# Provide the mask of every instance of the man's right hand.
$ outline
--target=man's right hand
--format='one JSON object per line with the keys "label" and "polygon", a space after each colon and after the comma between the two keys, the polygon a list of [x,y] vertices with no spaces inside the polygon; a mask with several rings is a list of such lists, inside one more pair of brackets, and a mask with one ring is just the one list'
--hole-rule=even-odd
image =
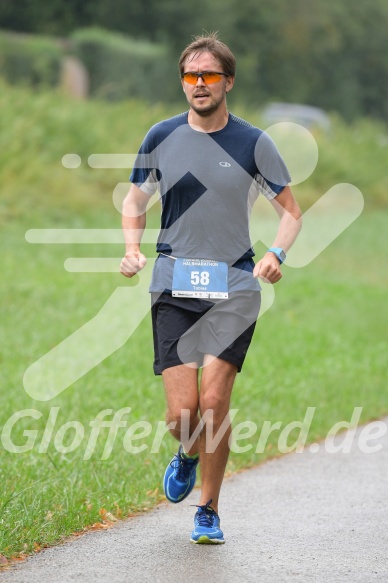
{"label": "man's right hand", "polygon": [[128,251],[120,264],[120,273],[129,278],[133,277],[139,271],[145,267],[147,261],[145,256],[139,251]]}

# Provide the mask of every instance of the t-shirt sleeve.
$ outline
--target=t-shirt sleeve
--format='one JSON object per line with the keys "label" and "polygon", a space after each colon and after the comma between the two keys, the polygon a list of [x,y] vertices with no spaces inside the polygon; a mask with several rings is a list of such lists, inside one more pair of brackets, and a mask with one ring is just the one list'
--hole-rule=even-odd
{"label": "t-shirt sleeve", "polygon": [[156,147],[157,145],[156,138],[155,125],[146,135],[137,155],[129,180],[138,186],[147,195],[152,196],[157,191],[160,178],[160,173],[157,167],[156,158]]}
{"label": "t-shirt sleeve", "polygon": [[257,169],[257,173],[255,177],[259,190],[263,193],[266,198],[271,199],[275,197],[292,181],[286,165],[271,137],[266,132],[262,132],[257,141],[255,148],[255,158]]}

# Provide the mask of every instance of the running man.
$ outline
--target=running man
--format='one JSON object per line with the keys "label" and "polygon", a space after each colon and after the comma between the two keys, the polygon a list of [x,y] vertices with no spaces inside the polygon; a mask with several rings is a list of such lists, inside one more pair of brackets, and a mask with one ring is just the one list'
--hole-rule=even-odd
{"label": "running man", "polygon": [[[217,34],[198,37],[184,49],[179,61],[181,84],[189,105],[188,111],[154,125],[145,137],[130,178],[132,184],[123,205],[123,226],[127,252],[121,264],[121,273],[130,278],[145,266],[146,258],[139,247],[146,222],[146,208],[151,196],[158,190],[161,198],[161,228],[157,244],[158,253],[150,285],[154,344],[154,373],[163,377],[167,406],[166,419],[172,435],[180,443],[178,451],[167,467],[163,482],[166,498],[175,504],[184,500],[194,488],[198,463],[201,471],[201,492],[190,541],[195,543],[216,544],[225,543],[218,513],[219,496],[229,452],[230,423],[229,405],[236,374],[240,372],[251,341],[260,307],[260,287],[258,278],[274,285],[282,277],[281,266],[300,229],[301,213],[288,184],[291,180],[288,171],[273,142],[266,133],[227,111],[226,95],[233,88],[235,77],[235,59],[229,48],[219,40]],[[249,234],[249,216],[253,203],[261,192],[272,203],[279,215],[278,231],[272,246],[256,264]]]}

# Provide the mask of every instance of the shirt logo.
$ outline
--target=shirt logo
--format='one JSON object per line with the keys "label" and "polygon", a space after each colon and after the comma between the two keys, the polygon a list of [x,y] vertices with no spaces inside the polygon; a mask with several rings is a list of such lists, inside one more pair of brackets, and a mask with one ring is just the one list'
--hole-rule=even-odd
{"label": "shirt logo", "polygon": [[223,167],[231,167],[231,164],[227,162],[221,162],[223,161],[219,162],[219,165]]}

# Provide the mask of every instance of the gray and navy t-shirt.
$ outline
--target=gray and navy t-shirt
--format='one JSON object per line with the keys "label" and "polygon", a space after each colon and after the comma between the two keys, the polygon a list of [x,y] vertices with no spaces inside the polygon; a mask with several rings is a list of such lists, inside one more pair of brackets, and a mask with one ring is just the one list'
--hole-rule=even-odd
{"label": "gray and navy t-shirt", "polygon": [[157,243],[157,252],[161,254],[156,261],[149,291],[171,291],[173,265],[174,261],[165,255],[179,258],[210,259],[226,262],[229,267],[229,292],[245,289],[260,289],[258,282],[252,277],[254,253],[249,234],[249,218],[253,204],[261,192],[270,200],[281,192],[291,179],[287,169],[272,139],[263,131],[230,113],[226,127],[218,131],[207,133],[193,129],[188,122],[188,111],[154,125],[147,134],[140,148],[130,180],[150,196],[159,191],[162,209],[161,216],[161,228]]}

